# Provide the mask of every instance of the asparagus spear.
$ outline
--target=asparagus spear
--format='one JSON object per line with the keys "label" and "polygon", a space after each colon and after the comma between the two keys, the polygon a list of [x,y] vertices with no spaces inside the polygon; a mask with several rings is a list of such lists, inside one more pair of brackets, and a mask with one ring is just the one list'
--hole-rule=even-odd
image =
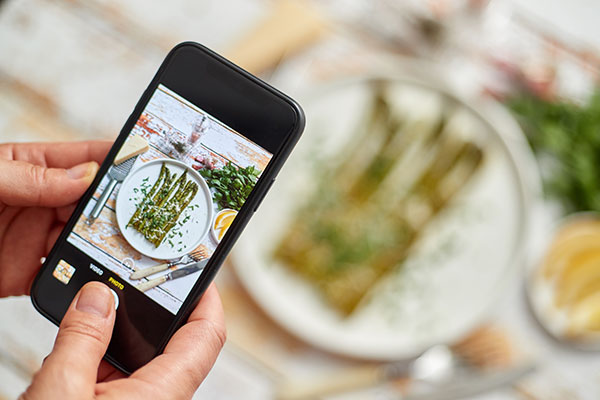
{"label": "asparagus spear", "polygon": [[[177,187],[176,197],[179,191],[183,190],[186,180],[187,169],[181,175],[164,193],[156,206],[154,206],[146,219],[144,224],[138,229],[148,240],[153,241],[149,238],[153,237],[153,232],[160,228],[163,223],[163,221],[167,216],[164,207]],[[174,179],[175,174],[171,175]]]}
{"label": "asparagus spear", "polygon": [[173,176],[168,168],[165,168],[165,175],[164,179],[160,188],[155,194],[151,201],[147,205],[147,207],[142,211],[138,217],[132,224],[135,229],[141,232],[144,225],[147,221],[149,217],[153,214],[155,208],[161,201],[167,193],[173,179]]}
{"label": "asparagus spear", "polygon": [[181,214],[194,198],[198,190],[198,184],[187,180],[187,169],[173,182],[176,174],[172,174],[163,162],[159,176],[150,191],[137,207],[136,211],[129,221],[127,226],[132,226],[157,247],[160,245],[169,231],[173,228]]}
{"label": "asparagus spear", "polygon": [[149,203],[150,203],[153,196],[156,191],[160,186],[165,176],[167,169],[165,163],[163,163],[158,178],[151,189],[146,195],[145,197],[136,208],[136,210],[128,222],[127,227],[131,226],[138,218],[141,212],[147,208]]}
{"label": "asparagus spear", "polygon": [[[404,151],[402,144],[415,139],[405,127],[400,128],[391,116],[382,91],[378,88],[374,106],[366,132],[379,134],[376,145],[364,151],[364,141],[359,140],[350,154],[355,153],[356,157],[348,157],[336,170],[332,178],[322,184],[326,189],[318,193],[314,202],[301,213],[275,252],[275,256],[317,284],[327,300],[346,316],[352,312],[376,282],[404,261],[423,228],[442,210],[454,195],[471,177],[479,167],[482,157],[481,149],[447,132],[445,114],[425,137],[425,148],[433,147],[435,153],[432,163],[410,183],[408,192],[390,203],[394,196],[377,194],[373,202],[365,203],[373,194],[381,190],[382,183],[392,172]],[[424,207],[425,212],[412,213],[415,202]],[[357,167],[353,164],[357,159],[366,160]]]}
{"label": "asparagus spear", "polygon": [[[369,274],[361,273],[359,269],[355,269],[350,266],[340,273],[335,280],[324,280],[321,286],[327,297],[347,314],[351,313],[377,281],[394,269],[406,259],[413,244],[427,224],[432,221],[478,169],[482,159],[482,151],[476,146],[468,142],[462,143],[455,155],[448,157],[439,157],[422,177],[415,186],[415,191],[394,208],[395,212],[388,216],[405,232],[406,237],[396,246],[386,249],[373,255],[366,263]],[[409,204],[427,203],[428,212],[416,218],[410,211]],[[337,289],[344,285],[348,290],[342,291]]]}
{"label": "asparagus spear", "polygon": [[160,243],[155,243],[165,226],[166,226],[176,213],[176,208],[180,198],[185,194],[187,185],[190,183],[183,180],[178,180],[179,184],[179,187],[175,193],[164,206],[157,210],[156,214],[153,218],[153,222],[150,228],[144,232],[146,238],[157,247]]}
{"label": "asparagus spear", "polygon": [[181,214],[188,206],[195,197],[197,193],[198,189],[198,185],[193,182],[189,182],[189,184],[186,188],[186,193],[179,198],[177,202],[177,207],[176,212],[171,219],[167,224],[162,230],[160,235],[154,243],[157,248],[160,245],[169,231],[173,228],[179,218]]}

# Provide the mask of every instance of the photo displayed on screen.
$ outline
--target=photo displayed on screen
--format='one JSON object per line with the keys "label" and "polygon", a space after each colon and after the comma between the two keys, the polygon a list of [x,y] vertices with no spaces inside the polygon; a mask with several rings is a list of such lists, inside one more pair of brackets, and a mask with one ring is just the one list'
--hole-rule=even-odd
{"label": "photo displayed on screen", "polygon": [[[174,314],[178,311],[217,246],[273,155],[252,142],[164,86],[160,85],[154,93],[142,114],[68,237],[70,243]],[[61,270],[54,276],[65,284],[69,269],[64,265],[56,265]]]}

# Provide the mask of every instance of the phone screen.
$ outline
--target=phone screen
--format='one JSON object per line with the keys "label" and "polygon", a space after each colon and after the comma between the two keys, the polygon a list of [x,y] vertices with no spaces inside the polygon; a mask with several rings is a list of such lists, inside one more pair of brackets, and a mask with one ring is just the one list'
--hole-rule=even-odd
{"label": "phone screen", "polygon": [[115,291],[138,290],[172,314],[177,313],[221,240],[273,155],[162,84],[154,92],[109,169],[101,181],[67,238],[70,250],[63,252],[51,275],[62,284],[67,285],[80,273],[87,278],[92,274],[102,275],[106,269],[112,272],[106,283]]}

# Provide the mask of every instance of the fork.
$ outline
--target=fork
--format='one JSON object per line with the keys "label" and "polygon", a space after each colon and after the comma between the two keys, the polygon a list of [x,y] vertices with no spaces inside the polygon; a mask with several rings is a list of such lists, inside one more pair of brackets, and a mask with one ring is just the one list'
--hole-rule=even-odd
{"label": "fork", "polygon": [[138,156],[136,155],[117,165],[111,165],[107,173],[109,180],[109,182],[97,202],[86,221],[87,225],[92,225],[99,216],[104,206],[118,183],[123,182],[131,170]]}
{"label": "fork", "polygon": [[[441,399],[460,398],[459,393],[478,393],[488,385],[492,388],[509,384],[514,384],[515,380],[533,371],[535,364],[531,361],[517,359],[514,347],[504,332],[495,326],[483,326],[461,341],[452,345],[437,345],[427,350],[414,360],[407,362],[397,362],[351,367],[345,370],[321,375],[310,380],[285,380],[278,385],[277,400],[306,400],[339,394],[381,384],[402,377],[408,378],[414,383],[423,384],[433,391],[426,393],[416,393],[406,398],[419,399]],[[473,375],[475,371],[480,371],[481,375]]]}
{"label": "fork", "polygon": [[130,280],[138,280],[145,277],[161,272],[178,265],[183,264],[194,262],[197,262],[208,257],[204,249],[200,249],[184,255],[179,258],[169,262],[160,264],[154,266],[139,270],[133,272],[130,276]]}

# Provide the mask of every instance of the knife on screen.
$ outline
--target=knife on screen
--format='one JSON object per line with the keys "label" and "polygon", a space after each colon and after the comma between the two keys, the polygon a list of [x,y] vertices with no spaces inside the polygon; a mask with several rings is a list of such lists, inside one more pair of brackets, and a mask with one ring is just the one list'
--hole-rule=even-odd
{"label": "knife on screen", "polygon": [[195,263],[171,272],[160,277],[143,282],[135,286],[137,289],[143,292],[160,285],[168,281],[180,278],[194,273],[203,270],[207,263],[209,259],[205,259]]}

